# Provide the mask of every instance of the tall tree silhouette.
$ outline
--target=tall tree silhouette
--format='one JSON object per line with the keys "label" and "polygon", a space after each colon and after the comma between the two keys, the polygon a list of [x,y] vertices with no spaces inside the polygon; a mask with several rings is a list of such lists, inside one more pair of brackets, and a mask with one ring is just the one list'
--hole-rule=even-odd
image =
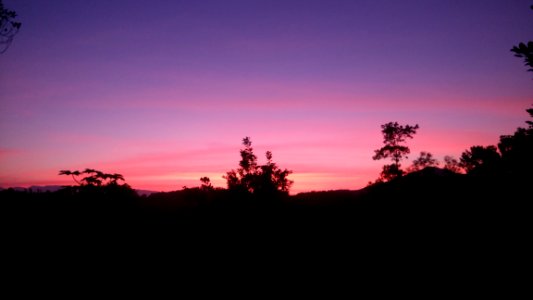
{"label": "tall tree silhouette", "polygon": [[224,177],[227,182],[228,190],[237,191],[263,196],[271,196],[278,193],[287,194],[293,182],[288,179],[289,174],[293,172],[286,169],[280,169],[272,160],[272,153],[269,151],[266,152],[267,163],[264,165],[258,165],[256,156],[253,151],[251,139],[245,136],[243,143],[244,148],[240,150],[241,159],[237,170],[232,170],[226,173]]}
{"label": "tall tree silhouette", "polygon": [[0,1],[0,53],[4,53],[9,47],[14,37],[18,32],[22,24],[13,20],[18,16],[16,12],[5,8],[1,0]]}
{"label": "tall tree silhouette", "polygon": [[418,124],[413,126],[409,125],[400,125],[396,122],[389,122],[389,123],[381,125],[384,145],[382,148],[375,150],[375,154],[372,159],[377,160],[389,158],[394,162],[389,165],[384,165],[380,178],[383,181],[388,181],[396,177],[404,175],[400,162],[410,153],[410,149],[406,146],[404,144],[407,138],[413,138],[413,136],[419,128]]}
{"label": "tall tree silhouette", "polygon": [[252,193],[254,190],[254,180],[259,169],[257,165],[257,156],[253,152],[252,143],[250,137],[246,137],[243,139],[243,143],[244,149],[240,150],[241,159],[239,163],[239,167],[236,172],[235,170],[228,171],[225,177],[227,181],[228,189],[233,190],[241,189],[248,192]]}

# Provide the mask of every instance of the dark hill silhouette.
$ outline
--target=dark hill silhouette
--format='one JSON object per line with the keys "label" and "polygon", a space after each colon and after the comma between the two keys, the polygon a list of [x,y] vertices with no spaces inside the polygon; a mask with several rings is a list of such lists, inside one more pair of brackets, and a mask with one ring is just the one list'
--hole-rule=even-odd
{"label": "dark hill silhouette", "polygon": [[18,192],[13,190],[0,191],[2,211],[6,220],[10,219],[16,223],[42,225],[50,222],[58,224],[65,222],[86,226],[112,226],[117,224],[135,226],[140,224],[157,226],[163,224],[167,226],[189,222],[211,224],[239,223],[243,218],[257,224],[262,222],[279,224],[326,219],[349,226],[370,220],[386,225],[423,222],[430,224],[448,223],[452,219],[461,224],[492,221],[485,218],[489,215],[498,216],[494,219],[507,219],[514,209],[524,206],[527,189],[520,182],[460,174],[434,167],[428,167],[422,170],[398,177],[388,182],[378,183],[357,191],[344,190],[303,193],[294,196],[272,199],[272,205],[265,205],[265,199],[257,201],[247,195],[243,196],[224,189],[205,190],[200,188],[191,188],[173,192],[157,193],[141,197],[133,193],[74,195],[68,189],[55,192],[43,193]]}
{"label": "dark hill silhouette", "polygon": [[[315,268],[317,261],[343,266],[350,262],[367,262],[375,266],[375,261],[405,265],[402,269],[412,267],[414,261],[421,265],[439,270],[444,267],[456,269],[466,265],[481,271],[497,267],[495,261],[510,260],[517,265],[516,249],[522,249],[521,241],[527,241],[530,215],[527,208],[530,198],[517,197],[524,188],[512,181],[508,182],[461,174],[435,168],[427,168],[357,191],[332,191],[308,193],[277,199],[255,199],[249,195],[236,194],[224,189],[209,189],[193,188],[141,197],[130,193],[93,196],[74,194],[68,189],[52,193],[32,193],[9,190],[0,191],[0,226],[3,230],[3,240],[6,245],[16,245],[15,249],[39,251],[52,249],[53,253],[46,257],[62,257],[77,245],[75,254],[78,259],[100,255],[107,259],[116,259],[107,252],[117,247],[122,250],[115,256],[134,256],[128,263],[134,264],[141,258],[151,260],[163,257],[172,257],[181,261],[199,262],[226,261],[232,264],[236,260],[251,262],[258,260],[268,264],[270,260],[291,261],[298,257],[308,268]],[[274,205],[265,205],[265,200],[273,200]]]}
{"label": "dark hill silhouette", "polygon": [[[515,228],[527,218],[520,215],[527,210],[531,194],[529,186],[532,182],[533,124],[527,120],[528,128],[518,128],[514,135],[503,135],[498,146],[474,146],[464,152],[456,168],[443,169],[430,167],[408,173],[402,172],[375,183],[359,191],[322,191],[289,196],[288,192],[292,182],[288,178],[292,171],[279,168],[272,160],[272,153],[266,152],[267,163],[259,166],[249,138],[243,139],[239,169],[229,171],[226,176],[228,189],[215,189],[207,177],[201,177],[202,187],[140,196],[127,184],[121,174],[103,172],[88,168],[82,171],[61,170],[59,174],[71,176],[76,185],[54,192],[36,193],[11,189],[0,191],[3,220],[20,225],[40,228],[49,224],[110,228],[117,226],[129,228],[151,227],[180,228],[210,228],[213,223],[217,229],[231,223],[236,228],[252,228],[289,227],[294,224],[313,226],[317,223],[340,230],[356,230],[373,223],[372,229],[399,228],[407,226],[412,230],[425,230],[429,228],[459,228],[463,226],[470,228],[475,224],[489,228]],[[384,153],[394,156],[396,167],[409,148],[397,145],[411,135],[418,126],[406,129],[393,122],[391,126],[382,126],[385,139]],[[387,139],[389,127],[393,128],[394,139]],[[460,174],[450,170],[465,169],[468,174]],[[431,156],[427,153],[422,158],[430,162]],[[533,118],[533,109],[527,109],[528,114]]]}

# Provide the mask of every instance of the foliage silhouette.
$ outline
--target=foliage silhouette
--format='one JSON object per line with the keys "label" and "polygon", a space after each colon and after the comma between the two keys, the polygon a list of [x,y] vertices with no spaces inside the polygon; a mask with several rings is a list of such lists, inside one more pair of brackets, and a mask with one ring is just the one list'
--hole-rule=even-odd
{"label": "foliage silhouette", "polygon": [[268,162],[264,165],[260,166],[259,180],[256,187],[255,192],[265,195],[274,195],[278,192],[288,194],[290,188],[294,181],[289,180],[288,177],[292,172],[292,171],[286,169],[282,170],[272,161],[272,153],[268,150],[265,155]]}
{"label": "foliage silhouette", "polygon": [[[116,173],[106,173],[93,169],[86,168],[85,170],[81,171],[76,170],[72,171],[68,170],[63,170],[59,171],[59,175],[63,175],[72,176],[73,180],[76,182],[77,186],[68,186],[63,189],[63,193],[70,193],[74,195],[80,195],[84,197],[92,197],[105,199],[107,198],[111,198],[123,200],[137,197],[136,193],[127,183],[119,184],[118,181],[125,181],[123,175]],[[76,178],[81,176],[86,175],[80,179]]]}
{"label": "foliage silhouette", "polygon": [[[533,177],[533,122],[529,120],[525,122],[529,125],[528,128],[518,128],[513,135],[504,135],[500,136],[500,141],[498,144],[498,148],[501,154],[504,175],[508,176],[524,178],[529,178]],[[533,109],[526,109],[532,119],[533,117]]]}
{"label": "foliage silhouette", "polygon": [[75,178],[81,174],[79,171],[61,170],[59,173],[59,175],[71,175],[73,180],[79,185],[81,185],[81,182],[76,179],[78,178]]}
{"label": "foliage silhouette", "polygon": [[469,149],[463,152],[460,158],[460,163],[461,167],[465,169],[467,173],[471,174],[486,175],[494,175],[498,170],[501,158],[495,146],[491,145],[486,147],[480,146],[473,146]]}
{"label": "foliage silhouette", "polygon": [[460,164],[458,160],[451,156],[448,156],[448,155],[444,157],[444,169],[451,171],[455,173],[460,173],[462,169]]}
{"label": "foliage silhouette", "polygon": [[438,166],[439,162],[434,158],[432,154],[428,152],[422,151],[419,156],[419,157],[414,160],[412,164],[408,169],[407,171],[409,172],[413,172],[421,170],[427,167],[434,166]]}
{"label": "foliage silhouette", "polygon": [[228,171],[224,177],[226,179],[228,190],[244,194],[250,194],[263,197],[273,197],[277,195],[288,195],[290,188],[293,182],[287,178],[292,172],[291,170],[281,169],[272,161],[272,154],[269,150],[266,153],[267,164],[259,166],[257,162],[257,156],[253,153],[252,143],[249,137],[244,137],[243,142],[244,148],[240,150],[241,159],[239,163],[239,169]]}
{"label": "foliage silhouette", "polygon": [[[288,217],[280,218],[284,214],[259,213],[246,209],[227,209],[225,204],[235,197],[235,190],[261,196],[288,192],[292,183],[288,178],[291,171],[279,168],[272,160],[272,153],[266,152],[267,163],[259,166],[249,138],[245,138],[238,169],[227,172],[228,190],[212,189],[209,178],[201,177],[202,186],[169,193],[159,193],[136,199],[128,185],[118,185],[124,178],[119,174],[109,174],[92,169],[80,171],[61,170],[59,174],[71,176],[78,186],[47,194],[16,192],[12,190],[0,191],[0,213],[2,221],[26,225],[31,232],[45,228],[43,236],[46,240],[52,230],[46,230],[46,225],[55,222],[62,228],[73,229],[66,242],[70,242],[72,236],[80,236],[78,228],[72,224],[103,224],[104,233],[110,232],[108,224],[130,229],[137,242],[139,232],[147,228],[171,230],[164,238],[179,241],[181,249],[197,243],[189,243],[182,233],[186,231],[204,241],[211,240],[209,247],[228,244],[228,233],[247,231],[243,235],[246,249],[250,248],[249,237],[259,236],[263,239],[268,236],[264,232],[279,239],[279,235],[272,233],[272,223],[282,228],[279,232],[288,236],[281,241],[301,240],[302,232],[309,232],[314,245],[322,242],[316,237],[322,233],[330,238],[325,245],[331,246],[331,234],[337,234],[343,241],[356,239],[358,245],[372,245],[373,241],[387,240],[386,248],[397,241],[405,241],[408,235],[416,232],[412,240],[422,242],[425,250],[444,247],[451,240],[449,249],[468,249],[466,242],[477,243],[485,233],[489,246],[498,243],[497,234],[505,235],[508,240],[522,240],[529,235],[523,233],[528,226],[521,226],[520,219],[529,222],[530,218],[517,219],[518,211],[530,212],[523,208],[526,201],[529,205],[530,186],[532,175],[532,122],[528,120],[529,129],[520,128],[512,135],[502,136],[498,145],[501,157],[493,146],[470,149],[460,163],[470,163],[469,174],[487,174],[495,176],[468,176],[431,167],[403,176],[400,163],[409,153],[409,148],[402,144],[416,133],[418,126],[399,126],[396,122],[383,125],[384,147],[376,151],[375,159],[391,158],[393,163],[383,167],[382,178],[387,181],[398,176],[397,180],[374,185],[359,191],[335,191],[303,194],[285,198],[279,208]],[[112,206],[105,200],[117,198],[139,200]],[[220,239],[215,240],[194,232],[203,226],[206,230],[201,233],[214,232]],[[445,162],[447,170],[457,167],[457,161],[451,157]],[[369,243],[361,240],[362,232],[376,238]],[[111,231],[112,238],[122,237],[124,230]],[[257,231],[257,224],[266,224],[267,231]],[[480,251],[471,251],[475,254],[484,253],[491,247],[481,247]],[[397,133],[386,131],[386,125],[396,129]],[[514,251],[514,247],[506,242],[502,244]],[[434,245],[427,242],[432,238],[436,239]],[[233,222],[237,226],[229,227],[227,222]],[[528,113],[533,116],[533,109],[528,109]],[[398,238],[391,240],[386,234]],[[132,203],[133,209],[125,210]],[[297,224],[291,228],[286,224]],[[24,239],[32,240],[21,234]],[[17,226],[5,226],[9,229]]]}
{"label": "foliage silhouette", "polygon": [[[529,120],[525,121],[528,125],[528,130],[533,130],[533,120]],[[533,119],[533,108],[528,108],[530,109],[526,109],[526,111],[529,115],[529,117]]]}
{"label": "foliage silhouette", "polygon": [[201,177],[200,180],[202,184],[201,185],[200,189],[205,190],[212,190],[214,189],[212,185],[209,177]]}
{"label": "foliage silhouette", "polygon": [[378,181],[389,181],[397,177],[402,176],[404,172],[401,168],[400,161],[407,157],[411,150],[407,146],[403,145],[408,137],[412,139],[419,127],[417,123],[415,126],[407,125],[400,125],[396,122],[389,122],[389,123],[381,125],[383,137],[383,143],[386,144],[382,148],[375,150],[375,154],[372,158],[375,160],[390,158],[392,160],[393,164],[383,166],[382,172]]}
{"label": "foliage silhouette", "polygon": [[0,1],[0,53],[4,53],[9,47],[14,37],[18,32],[22,24],[13,20],[18,16],[16,12],[5,8],[1,0]]}
{"label": "foliage silhouette", "polygon": [[239,167],[236,171],[232,170],[228,172],[225,178],[227,182],[228,189],[233,190],[240,190],[245,192],[254,193],[254,181],[258,172],[257,157],[253,152],[252,143],[249,137],[245,137],[243,140],[243,144],[244,148],[240,150],[241,159],[239,163]]}
{"label": "foliage silhouette", "polygon": [[[509,51],[512,51],[515,55],[515,56],[520,58],[524,58],[524,66],[529,67],[528,71],[533,72],[533,41],[530,41],[526,43],[521,43],[520,42],[518,46],[513,46],[513,48]],[[533,9],[533,5],[529,8]]]}
{"label": "foliage silhouette", "polygon": [[[18,193],[12,190],[0,191],[1,198],[10,200],[0,202],[0,212],[12,216],[11,221],[33,225],[57,219],[59,222],[77,220],[81,214],[83,221],[99,222],[102,216],[108,216],[106,224],[140,224],[142,229],[147,224],[164,225],[156,228],[195,228],[201,224],[212,230],[231,220],[236,224],[235,229],[250,228],[269,219],[270,224],[297,224],[301,229],[320,220],[324,224],[340,224],[335,229],[344,229],[350,233],[369,224],[378,224],[387,230],[396,230],[402,234],[414,229],[433,236],[438,230],[447,231],[454,225],[458,234],[464,233],[464,225],[474,224],[475,234],[479,234],[479,224],[483,224],[492,238],[496,230],[508,233],[517,228],[507,225],[522,220],[515,215],[529,199],[523,196],[531,193],[530,184],[533,179],[533,120],[527,120],[528,128],[518,128],[514,134],[501,136],[498,146],[473,146],[463,153],[459,162],[449,155],[444,158],[444,169],[432,167],[438,163],[429,152],[421,152],[420,157],[414,160],[412,172],[405,175],[400,163],[411,151],[405,144],[408,138],[413,138],[419,127],[390,122],[381,126],[384,146],[375,151],[374,160],[390,158],[392,163],[383,167],[380,182],[358,191],[334,191],[307,193],[287,196],[292,183],[288,178],[292,171],[279,168],[273,161],[271,151],[266,151],[266,164],[259,165],[249,137],[244,138],[238,168],[226,173],[228,189],[213,188],[208,177],[200,178],[201,186],[168,193],[155,193],[145,197],[136,197],[134,192],[127,184],[119,185],[125,178],[120,174],[108,174],[91,168],[81,171],[60,170],[59,175],[71,176],[77,185],[52,193]],[[248,199],[280,199],[274,214],[264,206],[256,206],[234,200]],[[126,199],[135,201],[109,203],[108,199]],[[471,238],[471,232],[465,231],[465,240]],[[533,107],[526,110],[533,119]],[[463,167],[468,174],[458,174]]]}
{"label": "foliage silhouette", "polygon": [[[71,175],[73,179],[78,185],[83,186],[98,186],[107,185],[105,186],[113,185],[117,185],[119,180],[124,182],[124,177],[120,174],[115,173],[111,174],[101,172],[97,170],[87,168],[81,172],[77,170],[73,171],[67,170],[61,170],[58,175]],[[79,180],[75,177],[82,175],[83,173],[88,175]]]}

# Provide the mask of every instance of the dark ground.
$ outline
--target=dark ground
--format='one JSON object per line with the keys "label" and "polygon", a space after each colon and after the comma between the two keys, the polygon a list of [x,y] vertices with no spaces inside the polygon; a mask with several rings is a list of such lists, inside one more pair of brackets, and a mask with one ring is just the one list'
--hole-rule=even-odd
{"label": "dark ground", "polygon": [[[1,192],[0,209],[4,273],[9,271],[12,279],[25,278],[34,271],[42,278],[60,270],[62,275],[92,272],[99,278],[117,280],[113,274],[139,274],[140,270],[150,269],[152,273],[141,272],[149,277],[163,270],[199,283],[239,280],[237,286],[262,283],[268,291],[278,279],[293,286],[298,279],[323,282],[329,279],[339,284],[356,285],[352,276],[383,282],[397,282],[394,286],[424,294],[421,287],[431,289],[431,294],[454,295],[465,287],[477,294],[508,284],[523,285],[525,277],[516,275],[527,269],[531,235],[529,182],[508,179],[484,178],[442,172],[437,169],[426,169],[391,182],[372,186],[358,191],[332,191],[301,194],[289,197],[263,198],[238,196],[225,190],[209,190],[191,189],[142,197],[130,195],[124,198],[98,194],[82,195],[65,192],[47,193]],[[71,281],[80,282],[76,276]],[[314,287],[306,286],[308,292]]]}

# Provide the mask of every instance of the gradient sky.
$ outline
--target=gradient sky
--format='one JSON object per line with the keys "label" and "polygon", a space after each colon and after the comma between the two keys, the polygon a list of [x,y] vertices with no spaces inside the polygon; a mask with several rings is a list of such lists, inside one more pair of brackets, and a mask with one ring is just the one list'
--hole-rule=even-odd
{"label": "gradient sky", "polygon": [[266,150],[273,151],[274,159],[281,167],[292,169],[293,192],[330,189],[359,189],[378,177],[383,161],[372,161],[373,150],[381,147],[380,125],[390,121],[421,126],[410,144],[413,159],[421,151],[429,151],[441,160],[445,154],[457,157],[469,146],[496,144],[500,135],[511,133],[527,119],[526,109],[533,103],[533,76],[509,50],[513,45],[533,39],[533,13],[530,0],[461,0],[243,1],[168,1],[4,0],[5,7],[17,11],[22,27],[9,49],[0,56],[0,187],[72,183],[69,178],[56,175],[62,169],[96,168],[106,172],[121,173],[134,188],[167,191],[200,184],[199,177],[209,176],[216,186],[225,187],[223,174],[238,165],[242,137],[250,136],[262,164]]}

